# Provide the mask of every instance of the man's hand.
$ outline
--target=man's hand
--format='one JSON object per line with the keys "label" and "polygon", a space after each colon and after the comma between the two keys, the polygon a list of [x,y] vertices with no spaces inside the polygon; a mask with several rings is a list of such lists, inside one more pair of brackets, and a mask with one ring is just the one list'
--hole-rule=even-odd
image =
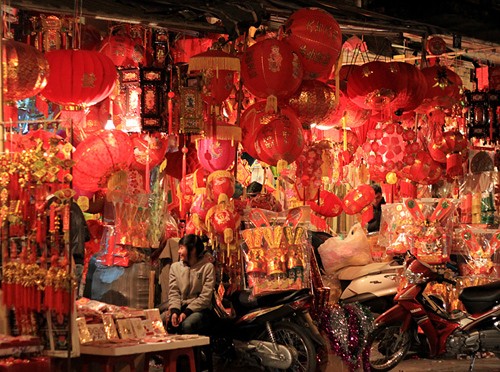
{"label": "man's hand", "polygon": [[179,317],[179,324],[181,323],[186,319],[187,315],[185,313],[181,313]]}
{"label": "man's hand", "polygon": [[178,315],[175,313],[173,313],[171,317],[171,323],[173,327],[178,327],[179,325],[180,324]]}

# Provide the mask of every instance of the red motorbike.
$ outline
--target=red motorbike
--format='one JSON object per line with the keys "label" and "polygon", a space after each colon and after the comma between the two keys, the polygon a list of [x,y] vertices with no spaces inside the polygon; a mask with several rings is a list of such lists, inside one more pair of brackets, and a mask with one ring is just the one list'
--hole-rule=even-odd
{"label": "red motorbike", "polygon": [[429,357],[443,356],[450,357],[460,355],[471,355],[470,372],[474,366],[476,352],[491,352],[500,358],[500,281],[484,285],[465,288],[459,297],[467,312],[457,311],[450,314],[446,310],[445,304],[436,296],[423,293],[429,282],[445,282],[455,285],[455,281],[449,279],[429,265],[419,260],[409,252],[405,264],[404,276],[407,282],[399,288],[394,300],[396,304],[375,320],[375,327],[368,340],[370,368],[375,371],[387,371],[392,369],[404,359],[411,347],[419,343],[419,331],[426,337]]}

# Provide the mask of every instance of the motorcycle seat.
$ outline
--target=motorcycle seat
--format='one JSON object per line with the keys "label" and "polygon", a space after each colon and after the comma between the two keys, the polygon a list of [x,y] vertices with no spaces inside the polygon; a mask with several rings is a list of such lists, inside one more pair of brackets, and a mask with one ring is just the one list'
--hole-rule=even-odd
{"label": "motorcycle seat", "polygon": [[385,271],[394,271],[399,266],[391,267],[388,262],[375,262],[366,265],[354,266],[348,266],[341,269],[337,272],[338,280],[353,280],[360,277]]}
{"label": "motorcycle seat", "polygon": [[494,306],[500,303],[500,281],[496,281],[488,284],[464,288],[459,297],[460,300],[464,305],[468,313],[472,314],[484,312],[490,309]]}
{"label": "motorcycle seat", "polygon": [[241,308],[245,308],[247,310],[276,306],[281,304],[294,302],[298,299],[310,294],[309,288],[306,288],[298,290],[288,290],[282,291],[256,296],[252,296],[250,291],[246,291],[240,292],[237,298],[237,303],[235,307]]}

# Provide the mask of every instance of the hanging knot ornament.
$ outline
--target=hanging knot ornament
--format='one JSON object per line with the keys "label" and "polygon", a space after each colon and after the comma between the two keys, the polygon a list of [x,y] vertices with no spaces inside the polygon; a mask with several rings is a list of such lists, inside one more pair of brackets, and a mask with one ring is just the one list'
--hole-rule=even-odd
{"label": "hanging knot ornament", "polygon": [[446,173],[451,177],[456,177],[463,174],[463,163],[467,158],[468,151],[467,153],[468,142],[464,135],[457,131],[448,131],[439,136],[431,141],[428,145],[428,149],[429,153],[435,161],[446,164]]}
{"label": "hanging knot ornament", "polygon": [[421,71],[427,82],[427,91],[423,101],[418,110],[424,113],[437,107],[444,109],[448,109],[459,102],[461,95],[462,79],[453,71],[445,66],[433,65],[435,66],[423,68]]}

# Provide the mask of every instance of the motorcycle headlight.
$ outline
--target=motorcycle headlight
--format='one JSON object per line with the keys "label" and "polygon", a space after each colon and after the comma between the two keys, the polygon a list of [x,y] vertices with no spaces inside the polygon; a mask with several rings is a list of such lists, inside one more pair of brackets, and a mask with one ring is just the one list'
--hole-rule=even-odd
{"label": "motorcycle headlight", "polygon": [[404,272],[404,276],[409,284],[418,284],[423,283],[429,279],[420,273],[415,273],[409,270],[407,270]]}

